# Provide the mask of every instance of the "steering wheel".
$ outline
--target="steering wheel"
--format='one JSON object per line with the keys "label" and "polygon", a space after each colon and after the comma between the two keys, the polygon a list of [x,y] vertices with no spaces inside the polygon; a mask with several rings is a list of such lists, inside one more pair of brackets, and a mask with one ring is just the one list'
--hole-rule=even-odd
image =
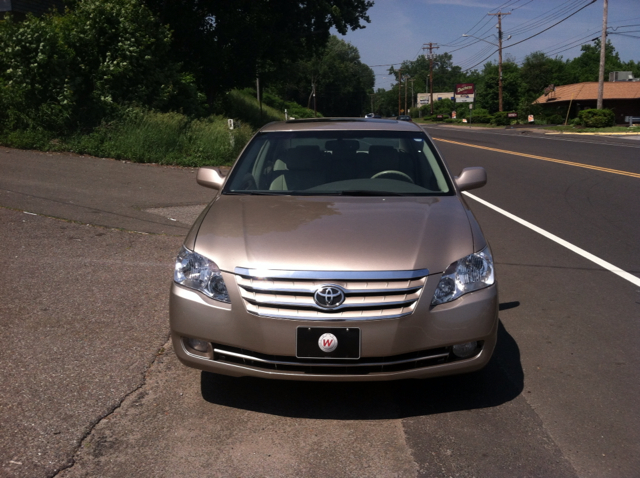
{"label": "steering wheel", "polygon": [[246,173],[243,177],[240,186],[239,190],[253,190],[258,189],[255,179],[251,173]]}
{"label": "steering wheel", "polygon": [[371,179],[379,178],[386,175],[393,175],[400,176],[405,180],[409,182],[414,183],[410,176],[403,172],[396,170],[385,170],[387,171],[382,171],[377,173],[373,175]]}

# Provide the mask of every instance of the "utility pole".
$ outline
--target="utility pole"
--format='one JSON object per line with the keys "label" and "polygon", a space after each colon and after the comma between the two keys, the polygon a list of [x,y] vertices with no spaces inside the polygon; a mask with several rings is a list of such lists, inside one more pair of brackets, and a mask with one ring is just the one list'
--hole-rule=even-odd
{"label": "utility pole", "polygon": [[433,50],[440,47],[435,44],[431,42],[427,44],[423,44],[423,50],[428,49],[429,53],[427,57],[429,60],[429,81],[430,103],[430,107],[431,115],[433,115]]}
{"label": "utility pole", "polygon": [[317,109],[316,90],[316,85],[314,81],[313,86],[313,91],[314,109],[314,118],[317,117]]}
{"label": "utility pole", "polygon": [[604,6],[603,21],[601,41],[600,63],[599,68],[599,81],[598,90],[597,105],[597,109],[603,109],[604,78],[605,61],[606,51],[606,37],[608,9],[608,0],[604,0]]}
{"label": "utility pole", "polygon": [[411,78],[409,81],[411,82],[412,92],[412,98],[411,107],[413,108],[415,107],[415,103],[414,88],[413,89],[414,85],[415,78]]}
{"label": "utility pole", "polygon": [[499,50],[499,111],[502,112],[503,110],[503,86],[502,63],[502,40],[503,34],[501,26],[501,22],[502,16],[511,14],[510,12],[504,13],[500,11],[500,12],[492,14],[487,14],[490,16],[498,16],[498,38],[499,42],[498,46]]}
{"label": "utility pole", "polygon": [[401,75],[402,69],[399,69],[398,72],[398,115],[400,115],[401,107],[401,87],[400,89]]}
{"label": "utility pole", "polygon": [[256,78],[256,83],[257,99],[259,103],[260,113],[260,121],[262,121],[263,110],[262,105],[262,100],[260,92],[260,86],[259,75],[257,75]]}
{"label": "utility pole", "polygon": [[405,87],[405,100],[404,107],[405,105],[404,111],[405,116],[407,113],[407,93],[408,81],[407,81],[409,77],[407,76],[406,75],[404,79]]}
{"label": "utility pole", "polygon": [[371,112],[374,113],[374,101],[375,93],[371,94],[369,94],[371,101]]}

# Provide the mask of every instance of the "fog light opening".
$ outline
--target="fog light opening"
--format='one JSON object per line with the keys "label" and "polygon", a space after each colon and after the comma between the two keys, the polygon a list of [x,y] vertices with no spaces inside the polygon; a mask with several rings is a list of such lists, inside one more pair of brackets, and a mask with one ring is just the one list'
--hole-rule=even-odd
{"label": "fog light opening", "polygon": [[455,356],[462,359],[468,358],[476,354],[476,350],[478,345],[477,341],[474,341],[461,344],[457,344],[452,347],[452,351]]}
{"label": "fog light opening", "polygon": [[198,352],[204,353],[208,352],[210,346],[209,342],[198,339],[191,338],[187,338],[187,345],[192,349]]}

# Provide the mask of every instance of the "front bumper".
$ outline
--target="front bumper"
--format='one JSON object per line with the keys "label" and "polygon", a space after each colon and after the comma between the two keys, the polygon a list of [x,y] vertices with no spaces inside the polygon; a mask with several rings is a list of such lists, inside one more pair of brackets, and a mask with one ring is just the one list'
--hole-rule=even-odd
{"label": "front bumper", "polygon": [[[498,297],[496,285],[467,294],[452,302],[434,307],[429,303],[440,277],[432,274],[428,279],[414,312],[410,315],[394,319],[345,321],[312,321],[261,317],[248,313],[236,288],[230,286],[231,304],[216,302],[194,291],[175,284],[171,287],[170,308],[171,332],[175,353],[184,365],[211,372],[238,377],[247,376],[277,379],[318,381],[379,381],[412,378],[424,378],[475,371],[485,366],[490,359],[496,344],[498,316]],[[296,359],[296,328],[303,327],[358,327],[361,331],[361,356],[356,360]],[[477,353],[468,359],[456,359],[451,352],[451,345],[478,341]],[[187,345],[187,338],[196,338],[210,343],[208,352],[198,352]],[[233,275],[223,274],[226,284],[234,284]]]}

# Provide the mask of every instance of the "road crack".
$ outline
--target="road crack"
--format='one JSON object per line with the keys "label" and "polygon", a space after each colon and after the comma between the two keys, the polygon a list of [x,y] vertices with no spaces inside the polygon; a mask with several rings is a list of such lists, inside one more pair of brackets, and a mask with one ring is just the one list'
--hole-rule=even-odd
{"label": "road crack", "polygon": [[103,421],[107,420],[115,413],[121,409],[126,400],[144,388],[147,384],[150,370],[154,367],[160,357],[164,355],[171,346],[171,339],[168,333],[163,345],[158,348],[152,360],[148,362],[147,366],[142,374],[143,376],[140,384],[126,394],[104,414],[91,421],[86,431],[78,440],[77,445],[72,452],[70,459],[57,470],[54,470],[53,474],[47,475],[47,478],[56,478],[63,472],[70,470],[75,466],[76,462],[75,458],[84,445],[87,439],[91,436],[94,431]]}

